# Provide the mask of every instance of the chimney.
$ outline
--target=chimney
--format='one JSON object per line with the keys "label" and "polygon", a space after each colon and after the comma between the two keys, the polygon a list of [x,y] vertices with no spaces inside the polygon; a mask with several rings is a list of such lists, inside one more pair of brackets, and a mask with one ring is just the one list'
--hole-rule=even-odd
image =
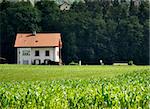
{"label": "chimney", "polygon": [[35,36],[36,36],[36,31],[33,31],[32,35]]}

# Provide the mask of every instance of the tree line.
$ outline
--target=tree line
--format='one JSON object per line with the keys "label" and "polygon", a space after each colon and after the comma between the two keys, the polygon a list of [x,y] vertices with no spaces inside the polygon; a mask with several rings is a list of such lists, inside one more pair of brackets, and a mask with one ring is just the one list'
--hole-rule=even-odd
{"label": "tree line", "polygon": [[0,5],[0,57],[3,57],[7,59],[8,63],[15,63],[16,57],[16,49],[12,46],[14,46],[16,34],[19,33],[31,32],[36,30],[38,32],[60,32],[62,35],[63,48],[62,49],[62,58],[64,63],[67,64],[73,61],[77,63],[80,59],[83,64],[99,64],[99,60],[103,60],[103,62],[107,64],[111,64],[115,62],[127,62],[131,60],[136,64],[142,64],[144,65],[149,64],[149,4],[149,0],[141,1],[139,5],[136,5],[134,1],[127,2],[126,0],[113,0],[115,1],[96,0],[80,2],[74,2],[71,6],[70,10],[65,11],[61,11],[59,5],[53,1],[45,1],[47,0],[37,2],[34,7],[28,2],[13,2],[3,1]]}

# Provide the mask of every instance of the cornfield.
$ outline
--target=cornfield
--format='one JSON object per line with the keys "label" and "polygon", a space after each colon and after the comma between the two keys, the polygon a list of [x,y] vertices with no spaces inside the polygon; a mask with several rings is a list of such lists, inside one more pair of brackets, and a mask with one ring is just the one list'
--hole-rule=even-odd
{"label": "cornfield", "polygon": [[13,109],[19,108],[24,109],[64,109],[92,109],[107,108],[119,109],[117,108],[126,109],[144,109],[142,108],[149,109],[150,107],[150,71],[148,70],[141,70],[143,71],[138,71],[130,73],[123,74],[118,76],[114,78],[105,78],[77,79],[70,79],[58,80],[26,81],[1,81],[0,84],[0,108]]}

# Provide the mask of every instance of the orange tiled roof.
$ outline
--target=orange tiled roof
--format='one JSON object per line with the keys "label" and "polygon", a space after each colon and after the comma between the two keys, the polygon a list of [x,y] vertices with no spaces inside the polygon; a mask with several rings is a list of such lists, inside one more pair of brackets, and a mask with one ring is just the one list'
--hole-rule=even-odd
{"label": "orange tiled roof", "polygon": [[25,33],[18,33],[16,37],[16,39],[14,47],[46,47],[55,46],[59,46],[59,43],[61,47],[62,46],[61,37],[60,33],[38,33],[34,36],[33,34]]}

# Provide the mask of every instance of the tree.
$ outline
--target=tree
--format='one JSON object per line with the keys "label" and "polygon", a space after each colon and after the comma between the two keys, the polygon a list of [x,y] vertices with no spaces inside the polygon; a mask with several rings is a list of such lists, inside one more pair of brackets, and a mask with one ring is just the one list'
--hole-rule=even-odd
{"label": "tree", "polygon": [[13,4],[1,11],[1,14],[0,27],[2,27],[1,31],[0,32],[1,48],[2,56],[6,58],[7,59],[9,63],[15,63],[16,57],[16,49],[14,49],[15,38],[17,33],[22,32],[32,32],[34,30],[39,30],[39,28],[38,24],[40,21],[40,15],[37,9],[36,9],[28,2],[18,2]]}
{"label": "tree", "polygon": [[148,38],[150,38],[149,34],[150,36],[149,23],[149,19],[148,19],[144,22],[143,26],[144,30],[143,28],[144,31],[143,36],[144,34],[143,38],[142,47],[142,55],[143,53],[142,57],[145,57],[141,59],[143,65],[144,64],[150,65],[150,52],[149,54],[150,50],[150,39]]}
{"label": "tree", "polygon": [[40,24],[43,32],[59,32],[59,22],[60,10],[58,5],[53,1],[40,1],[35,4],[37,5],[35,5],[38,10],[40,10],[42,17],[41,22]]}
{"label": "tree", "polygon": [[141,3],[139,7],[139,11],[138,16],[141,24],[144,24],[147,19],[148,21],[149,17],[149,11],[150,13],[149,6],[149,1],[148,0],[146,1],[141,1]]}
{"label": "tree", "polygon": [[0,4],[0,11],[4,11],[5,10],[11,6],[12,6],[13,3],[8,2],[10,1],[3,0]]}
{"label": "tree", "polygon": [[119,4],[118,0],[116,0],[115,2],[114,0],[113,6],[110,7],[107,14],[107,19],[105,20],[109,19],[113,19],[115,22],[120,23],[118,22],[122,19],[126,19],[129,15],[129,11],[128,13],[129,10],[129,7],[127,3],[126,2],[120,3]]}
{"label": "tree", "polygon": [[141,60],[140,60],[142,52],[141,53],[141,49],[143,34],[143,26],[140,24],[137,16],[131,16],[130,18],[121,20],[118,26],[120,27],[118,27],[118,31],[119,35],[118,33],[117,43],[118,49],[117,53],[118,53],[119,60],[126,61],[132,60],[139,65]]}
{"label": "tree", "polygon": [[[8,18],[9,23],[17,30],[14,32],[31,32],[37,30],[35,31],[39,31],[40,28],[38,28],[39,23],[41,19],[40,15],[37,9],[33,7],[32,6],[31,4],[24,2],[26,3],[22,2],[20,2],[16,3],[13,7],[7,9],[6,11]],[[12,19],[14,20],[11,20]]]}
{"label": "tree", "polygon": [[113,20],[110,19],[106,21],[106,30],[105,37],[107,37],[107,44],[106,42],[107,48],[106,46],[107,51],[105,55],[106,56],[105,59],[107,60],[104,60],[108,63],[112,63],[116,61],[118,59],[117,54],[117,46],[116,42],[117,38],[117,34],[118,34],[116,30],[117,30],[117,28],[118,24]]}
{"label": "tree", "polygon": [[149,24],[149,12],[150,14],[149,5],[149,1],[148,0],[146,1],[141,1],[141,3],[139,7],[139,11],[138,15],[140,23],[143,25],[143,33],[144,37],[143,35],[142,45],[142,49],[141,47],[142,53],[142,57],[143,57],[145,58],[141,59],[142,64],[150,64],[149,59],[150,61],[150,53],[149,55],[150,46],[149,41],[150,43],[149,37],[150,33],[149,35],[149,27],[150,29]]}
{"label": "tree", "polygon": [[73,61],[76,62],[78,60],[77,53],[76,38],[75,33],[71,33],[71,32],[63,37],[66,37],[62,39],[64,39],[63,42],[65,42],[63,46],[63,53],[62,51],[63,55],[62,53],[63,57],[63,61],[67,64],[68,64]]}

